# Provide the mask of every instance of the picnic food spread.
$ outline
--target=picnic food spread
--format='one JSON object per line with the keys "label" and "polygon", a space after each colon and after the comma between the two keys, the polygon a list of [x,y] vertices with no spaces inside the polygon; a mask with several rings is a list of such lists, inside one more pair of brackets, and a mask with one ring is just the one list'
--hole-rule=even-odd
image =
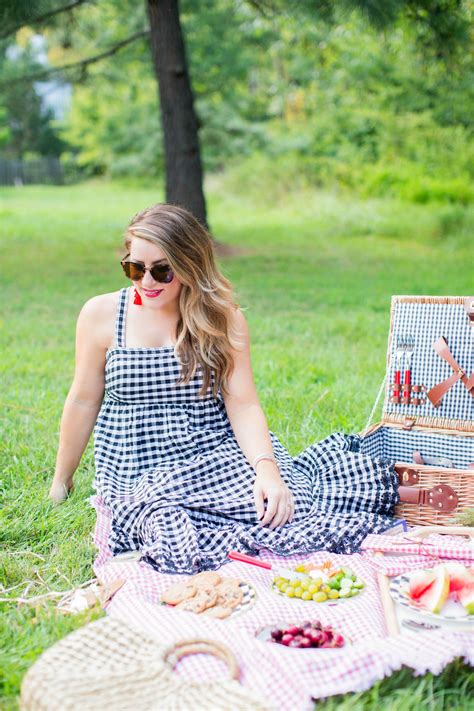
{"label": "picnic food spread", "polygon": [[248,594],[254,590],[247,584],[232,578],[223,577],[213,571],[205,571],[169,587],[161,596],[161,602],[182,611],[188,611],[197,614],[203,613],[217,619],[226,619],[243,604],[245,597],[248,606],[253,600],[254,594]]}

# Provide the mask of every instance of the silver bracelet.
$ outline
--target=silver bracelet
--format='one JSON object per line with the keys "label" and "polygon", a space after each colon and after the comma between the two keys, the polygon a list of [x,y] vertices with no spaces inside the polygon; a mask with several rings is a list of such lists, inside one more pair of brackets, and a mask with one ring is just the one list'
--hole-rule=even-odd
{"label": "silver bracelet", "polygon": [[276,464],[279,469],[278,464],[278,463],[274,455],[270,454],[260,454],[253,460],[252,467],[255,471],[257,466],[260,461],[267,460],[272,461]]}

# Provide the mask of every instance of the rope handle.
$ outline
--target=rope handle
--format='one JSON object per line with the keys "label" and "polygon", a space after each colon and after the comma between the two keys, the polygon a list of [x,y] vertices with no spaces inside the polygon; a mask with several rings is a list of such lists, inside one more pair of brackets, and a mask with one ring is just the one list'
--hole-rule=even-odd
{"label": "rope handle", "polygon": [[232,651],[224,645],[216,641],[203,639],[191,639],[178,642],[167,648],[163,654],[163,658],[171,667],[174,670],[179,662],[186,657],[195,654],[210,654],[220,659],[227,665],[230,678],[238,681],[240,677],[240,669],[236,659]]}
{"label": "rope handle", "polygon": [[371,425],[376,411],[382,394],[384,390],[384,388],[386,381],[387,377],[386,374],[382,382],[374,404],[371,412],[365,427],[361,434],[364,435]]}

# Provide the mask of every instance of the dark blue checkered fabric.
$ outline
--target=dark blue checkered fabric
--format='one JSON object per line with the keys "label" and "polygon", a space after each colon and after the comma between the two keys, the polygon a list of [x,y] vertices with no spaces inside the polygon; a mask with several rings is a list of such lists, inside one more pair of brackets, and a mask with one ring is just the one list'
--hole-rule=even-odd
{"label": "dark blue checkered fabric", "polygon": [[[474,330],[470,323],[463,303],[425,303],[415,296],[410,298],[393,296],[392,301],[391,319],[392,323],[388,347],[389,359],[386,397],[384,408],[387,413],[424,417],[447,418],[471,422],[474,415],[474,399],[462,382],[458,381],[443,398],[439,407],[435,408],[428,398],[423,406],[390,404],[391,391],[390,384],[394,382],[394,375],[396,368],[397,340],[411,337],[414,342],[414,349],[412,358],[411,379],[412,384],[425,385],[428,390],[452,375],[453,371],[449,364],[437,354],[433,348],[433,343],[443,335],[446,339],[452,355],[460,367],[470,376],[474,371],[474,350],[473,346]],[[402,365],[402,380],[405,361]]]}
{"label": "dark blue checkered fabric", "polygon": [[273,448],[284,478],[294,495],[296,507],[293,522],[273,531],[258,524],[253,498],[254,473],[239,447],[228,419],[222,397],[213,398],[210,391],[203,397],[198,394],[203,380],[199,372],[188,385],[179,385],[180,364],[172,348],[127,348],[124,337],[129,289],[120,292],[116,331],[116,346],[108,352],[106,364],[106,394],[95,428],[96,488],[112,512],[112,529],[109,543],[114,553],[140,549],[144,560],[160,571],[187,573],[222,566],[230,549],[253,552],[266,548],[283,555],[324,549],[344,553],[354,552],[368,533],[384,531],[391,522],[393,507],[398,501],[398,480],[388,459],[370,457],[359,452],[359,437],[336,434],[310,447],[293,459],[272,433]]}
{"label": "dark blue checkered fabric", "polygon": [[434,458],[449,459],[454,468],[467,468],[470,463],[474,462],[474,437],[447,435],[427,432],[419,430],[402,430],[386,426],[379,429],[365,437],[361,445],[361,451],[369,456],[376,457],[385,456],[392,460],[400,462],[413,462],[413,453],[418,451],[425,458]]}

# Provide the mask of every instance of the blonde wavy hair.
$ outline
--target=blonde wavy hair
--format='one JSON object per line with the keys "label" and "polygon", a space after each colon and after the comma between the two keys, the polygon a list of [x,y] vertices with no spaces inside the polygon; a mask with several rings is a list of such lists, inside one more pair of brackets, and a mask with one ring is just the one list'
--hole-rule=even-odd
{"label": "blonde wavy hair", "polygon": [[128,251],[133,237],[138,237],[157,245],[164,253],[172,270],[182,284],[179,300],[180,318],[177,325],[177,339],[175,350],[181,362],[182,370],[179,382],[188,384],[200,366],[203,376],[203,383],[199,394],[204,395],[211,385],[213,397],[217,396],[219,389],[225,392],[228,380],[233,370],[232,348],[239,347],[239,339],[233,328],[233,313],[238,307],[234,300],[231,284],[220,272],[216,264],[212,240],[209,234],[190,212],[178,206],[159,203],[136,214],[131,221],[125,234],[125,245]]}

